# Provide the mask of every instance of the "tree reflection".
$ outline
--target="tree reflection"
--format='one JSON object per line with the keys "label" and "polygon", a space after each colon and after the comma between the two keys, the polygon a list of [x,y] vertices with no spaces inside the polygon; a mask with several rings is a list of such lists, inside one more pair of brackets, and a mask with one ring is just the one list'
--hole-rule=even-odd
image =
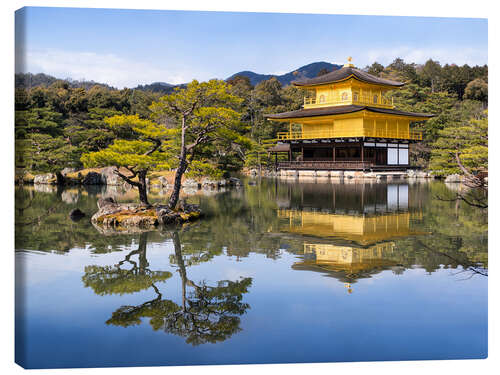
{"label": "tree reflection", "polygon": [[[85,287],[90,287],[97,295],[117,294],[121,295],[124,294],[138,292],[155,286],[154,283],[163,282],[172,276],[172,273],[167,271],[150,271],[146,255],[148,232],[140,234],[138,249],[133,251],[126,255],[124,259],[114,266],[98,266],[94,265],[85,267],[85,273],[82,279]],[[122,268],[126,262],[132,267],[128,269]],[[138,262],[131,259],[133,255],[138,255]]]}
{"label": "tree reflection", "polygon": [[[178,304],[164,297],[155,283],[171,277],[171,272],[149,271],[146,256],[147,233],[142,233],[138,250],[130,252],[123,260],[113,267],[105,266],[86,266],[83,281],[86,286],[90,286],[97,295],[131,293],[145,289],[152,288],[156,297],[139,305],[133,306],[128,305],[122,306],[116,310],[106,324],[125,327],[141,324],[143,318],[149,318],[150,325],[155,330],[163,330],[168,333],[177,335],[185,338],[187,343],[194,345],[222,342],[241,330],[240,325],[240,317],[250,308],[249,304],[242,302],[242,295],[247,293],[252,282],[252,278],[243,278],[237,281],[221,280],[213,287],[204,282],[196,283],[188,278],[178,231],[171,234],[175,252],[175,260],[181,280],[182,294],[182,302]],[[132,265],[132,269],[121,269],[122,265],[127,262]],[[131,258],[135,254],[139,255],[139,262],[134,262]]]}

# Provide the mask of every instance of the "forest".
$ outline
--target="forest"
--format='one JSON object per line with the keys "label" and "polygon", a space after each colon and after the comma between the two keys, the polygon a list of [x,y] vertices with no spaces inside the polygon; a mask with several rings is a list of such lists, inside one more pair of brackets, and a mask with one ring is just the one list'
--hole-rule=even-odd
{"label": "forest", "polygon": [[[174,111],[173,96],[178,95],[177,99],[187,103],[188,95],[195,95],[204,84],[184,85],[167,95],[156,90],[147,91],[140,88],[119,90],[108,86],[91,82],[75,82],[68,80],[55,80],[37,75],[39,81],[27,83],[27,76],[16,75],[15,108],[16,173],[55,173],[67,167],[78,169],[92,163],[88,156],[113,146],[118,153],[122,152],[114,143],[117,138],[135,139],[130,126],[125,130],[124,124],[135,117],[153,130],[163,127],[169,140],[160,147],[169,156],[164,163],[157,163],[156,168],[176,169],[179,162],[171,151],[180,147],[180,132],[175,129],[175,120],[180,115]],[[392,92],[396,108],[407,111],[434,113],[435,117],[424,123],[418,123],[413,126],[424,132],[424,139],[411,150],[412,163],[437,175],[447,175],[461,172],[454,157],[458,151],[463,165],[474,173],[487,170],[488,109],[488,67],[449,64],[443,65],[430,59],[424,64],[407,63],[398,58],[386,67],[376,62],[364,68],[368,73],[406,83],[403,88]],[[213,125],[223,117],[210,141],[203,143],[190,155],[188,173],[225,175],[247,168],[265,168],[272,165],[265,148],[279,131],[286,130],[282,124],[273,123],[265,119],[263,115],[299,109],[303,103],[303,91],[291,85],[283,86],[274,76],[253,86],[247,76],[236,76],[226,81],[215,80],[203,89],[208,97],[215,87],[219,91],[216,101],[210,106],[218,106],[224,110],[212,114],[207,106],[196,110],[203,113],[195,120],[209,122]],[[194,133],[186,135],[186,142],[195,142],[195,130],[207,132],[199,122],[194,128]],[[149,137],[142,129],[143,142],[153,142]],[[186,87],[191,87],[193,91],[189,94]],[[317,74],[324,74],[328,71],[324,69]]]}

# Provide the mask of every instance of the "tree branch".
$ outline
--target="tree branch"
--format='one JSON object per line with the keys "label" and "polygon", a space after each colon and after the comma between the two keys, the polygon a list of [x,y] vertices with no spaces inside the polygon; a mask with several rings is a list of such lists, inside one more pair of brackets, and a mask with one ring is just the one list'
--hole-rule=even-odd
{"label": "tree branch", "polygon": [[161,140],[156,139],[152,138],[146,138],[149,140],[154,143],[154,144],[153,148],[145,153],[144,154],[145,156],[149,156],[150,155],[160,148],[162,144]]}
{"label": "tree branch", "polygon": [[455,158],[460,169],[464,174],[466,179],[466,185],[470,187],[484,187],[484,180],[481,179],[469,172],[469,170],[462,164],[458,151],[456,151],[455,154]]}
{"label": "tree branch", "polygon": [[137,172],[133,171],[128,167],[124,167],[126,168],[134,174],[131,176],[126,176],[119,171],[118,168],[113,172],[116,174],[128,183],[133,186],[138,187],[140,186],[140,183],[137,182],[132,180],[137,174]]}

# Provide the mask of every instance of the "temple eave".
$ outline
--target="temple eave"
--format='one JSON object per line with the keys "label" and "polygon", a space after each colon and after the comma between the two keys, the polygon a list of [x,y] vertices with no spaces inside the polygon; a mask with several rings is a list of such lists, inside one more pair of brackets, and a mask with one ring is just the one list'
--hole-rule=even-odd
{"label": "temple eave", "polygon": [[305,121],[321,119],[321,120],[334,119],[342,116],[358,114],[356,115],[371,116],[382,115],[388,117],[396,118],[400,117],[414,121],[424,121],[435,116],[432,114],[425,114],[401,111],[392,109],[369,107],[365,107],[353,105],[347,106],[329,107],[309,109],[304,109],[276,114],[269,114],[264,116],[272,121],[281,122]]}

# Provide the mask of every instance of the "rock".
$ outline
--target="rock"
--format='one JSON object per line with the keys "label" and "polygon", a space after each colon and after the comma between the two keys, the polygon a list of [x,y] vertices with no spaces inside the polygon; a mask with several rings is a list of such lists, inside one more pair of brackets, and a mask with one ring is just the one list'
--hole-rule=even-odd
{"label": "rock", "polygon": [[255,169],[251,169],[250,172],[250,176],[255,177],[258,175],[258,171]]}
{"label": "rock", "polygon": [[126,232],[129,227],[145,228],[153,228],[161,224],[166,224],[181,223],[197,219],[202,215],[197,205],[190,205],[184,202],[180,204],[179,210],[172,210],[165,205],[151,206],[148,207],[136,204],[117,204],[114,200],[104,199],[98,202],[99,210],[92,216],[91,221],[95,226],[112,228]]}
{"label": "rock", "polygon": [[167,225],[179,222],[183,222],[180,216],[180,213],[172,210],[167,206],[161,206],[157,206],[156,209],[156,213],[160,224]]}
{"label": "rock", "polygon": [[194,204],[189,204],[184,200],[180,200],[178,207],[180,211],[181,211],[188,214],[194,212],[199,212],[200,210],[199,206]]}
{"label": "rock", "polygon": [[198,193],[198,187],[183,187],[182,190],[183,194],[188,195],[194,195]]}
{"label": "rock", "polygon": [[97,205],[99,209],[100,209],[105,206],[110,205],[115,205],[117,204],[115,200],[111,197],[107,197],[105,198],[99,198],[98,202],[97,200]]}
{"label": "rock", "polygon": [[232,186],[242,186],[243,184],[241,180],[235,177],[230,177],[228,181],[229,185]]}
{"label": "rock", "polygon": [[459,175],[457,174],[453,174],[446,177],[444,182],[447,183],[458,183],[462,181],[462,177]]}
{"label": "rock", "polygon": [[33,183],[36,184],[57,184],[57,178],[55,174],[51,173],[46,173],[48,174],[44,174],[36,175],[34,178]]}
{"label": "rock", "polygon": [[110,166],[112,167],[106,167],[102,169],[100,173],[101,177],[102,183],[111,186],[120,186],[126,184],[126,183],[122,178],[118,176],[115,172],[118,168]]}
{"label": "rock", "polygon": [[203,178],[201,182],[201,185],[203,189],[217,189],[217,188],[219,185],[218,181],[211,179],[207,177],[208,178]]}
{"label": "rock", "polygon": [[197,188],[199,187],[199,183],[196,180],[192,179],[187,179],[182,182],[182,187],[191,188]]}
{"label": "rock", "polygon": [[62,168],[61,175],[66,176],[67,174],[76,172],[76,168],[73,168],[67,167],[63,169]]}
{"label": "rock", "polygon": [[416,173],[415,170],[411,169],[407,170],[408,179],[409,178],[414,178],[416,177]]}
{"label": "rock", "polygon": [[160,176],[158,179],[159,182],[162,187],[169,187],[170,185],[166,176]]}
{"label": "rock", "polygon": [[167,206],[161,205],[162,206],[158,206],[155,208],[158,216],[162,216],[170,214],[174,211]]}
{"label": "rock", "polygon": [[106,180],[102,177],[100,173],[94,172],[90,172],[83,178],[82,183],[84,185],[99,185],[106,184]]}
{"label": "rock", "polygon": [[80,210],[81,209],[75,208],[77,209],[73,209],[70,213],[69,216],[73,221],[77,221],[85,217],[85,213]]}

